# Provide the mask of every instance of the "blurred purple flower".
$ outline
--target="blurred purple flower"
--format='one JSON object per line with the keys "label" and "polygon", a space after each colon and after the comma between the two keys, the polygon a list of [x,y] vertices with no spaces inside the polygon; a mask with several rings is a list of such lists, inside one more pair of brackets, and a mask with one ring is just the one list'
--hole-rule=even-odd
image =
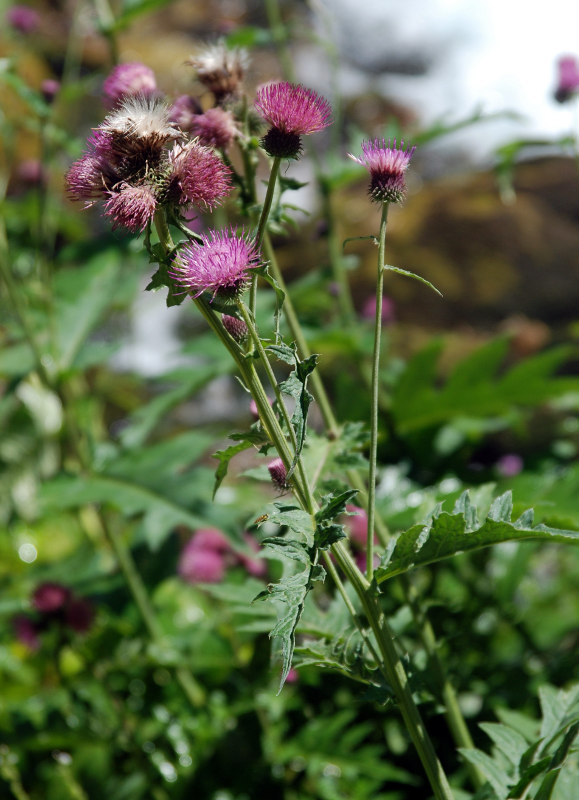
{"label": "blurred purple flower", "polygon": [[45,582],[37,587],[33,593],[32,598],[32,605],[38,611],[44,614],[48,614],[60,611],[71,597],[70,589],[60,584],[53,582]]}
{"label": "blurred purple flower", "polygon": [[[361,311],[361,315],[364,320],[374,321],[376,313],[376,295],[370,295],[364,302]],[[387,296],[383,297],[381,319],[382,317],[382,324],[385,325],[392,323],[394,320],[394,308],[395,310],[394,302]]]}
{"label": "blurred purple flower", "polygon": [[377,202],[389,202],[400,203],[404,198],[406,189],[405,175],[416,146],[404,148],[404,141],[399,142],[401,147],[397,147],[396,141],[376,139],[372,141],[364,141],[361,146],[363,154],[360,158],[348,153],[350,158],[368,169],[371,178],[369,192],[372,199]]}
{"label": "blurred purple flower", "polygon": [[59,81],[54,79],[47,79],[42,82],[41,87],[41,91],[44,98],[47,103],[51,103],[55,98],[59,91],[60,91],[61,85]]}
{"label": "blurred purple flower", "polygon": [[568,101],[579,89],[579,62],[577,58],[568,55],[562,56],[558,59],[557,66],[558,73],[557,86],[554,95],[556,100],[561,103]]}
{"label": "blurred purple flower", "polygon": [[192,123],[196,116],[202,113],[202,107],[196,99],[188,95],[181,95],[174,100],[169,110],[170,121],[177,126],[184,132],[190,132]]}
{"label": "blurred purple flower", "polygon": [[68,626],[78,633],[85,633],[91,628],[94,618],[94,609],[91,603],[84,598],[77,597],[73,596],[65,606],[65,621]]}
{"label": "blurred purple flower", "polygon": [[226,553],[231,551],[231,545],[229,540],[222,531],[216,528],[207,528],[205,529],[198,529],[191,538],[187,546],[192,549],[209,550],[219,553]]}
{"label": "blurred purple flower", "polygon": [[139,62],[129,62],[116,65],[103,83],[103,102],[106,108],[113,109],[127,97],[132,95],[151,96],[155,94],[157,90],[155,74],[149,67]]}
{"label": "blurred purple flower", "polygon": [[322,130],[331,124],[332,118],[331,106],[325,98],[302,85],[283,82],[266,84],[258,89],[254,106],[271,127],[261,142],[262,146],[271,157],[298,158],[301,151],[301,136],[311,134]]}
{"label": "blurred purple flower", "polygon": [[191,242],[181,250],[178,259],[170,272],[173,278],[187,291],[198,297],[205,291],[226,299],[233,299],[244,291],[250,279],[249,269],[259,264],[259,252],[252,237],[242,230],[238,232],[234,227],[220,231],[211,230],[206,234],[201,234],[202,242]]}
{"label": "blurred purple flower", "polygon": [[40,21],[40,17],[37,11],[29,6],[17,4],[9,8],[6,13],[6,21],[13,29],[21,33],[26,34],[32,33],[38,26]]}
{"label": "blurred purple flower", "polygon": [[193,117],[189,129],[190,133],[194,136],[198,138],[201,144],[219,149],[224,149],[228,147],[239,133],[233,115],[220,107],[215,107]]}
{"label": "blurred purple flower", "polygon": [[27,159],[19,163],[17,170],[17,177],[24,183],[30,186],[39,185],[43,183],[46,177],[42,164],[38,159]]}
{"label": "blurred purple flower", "polygon": [[495,467],[499,475],[506,478],[509,477],[514,477],[520,473],[523,469],[524,463],[520,455],[513,453],[503,455],[496,463]]}
{"label": "blurred purple flower", "polygon": [[40,646],[40,640],[38,634],[38,629],[36,623],[28,617],[24,615],[17,615],[12,620],[12,624],[15,635],[17,639],[31,650],[37,650]]}
{"label": "blurred purple flower", "polygon": [[218,583],[222,581],[225,573],[225,560],[222,554],[213,550],[191,547],[186,547],[181,556],[178,569],[180,576],[188,582],[193,584],[200,583]]}
{"label": "blurred purple flower", "polygon": [[[249,575],[260,578],[266,574],[267,570],[267,566],[264,560],[248,556],[243,553],[238,553],[238,562],[245,568]],[[250,549],[257,553],[259,552],[259,546],[255,540],[247,531],[244,535],[244,539]]]}

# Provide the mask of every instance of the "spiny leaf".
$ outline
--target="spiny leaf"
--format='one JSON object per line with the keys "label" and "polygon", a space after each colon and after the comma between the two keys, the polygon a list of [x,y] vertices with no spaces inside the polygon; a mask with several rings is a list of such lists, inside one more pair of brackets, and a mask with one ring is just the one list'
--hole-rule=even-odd
{"label": "spiny leaf", "polygon": [[274,326],[276,343],[280,341],[279,325],[281,312],[285,299],[285,293],[274,278],[270,273],[267,264],[266,264],[253,268],[247,271],[261,278],[272,287],[275,293],[276,302],[274,314]]}
{"label": "spiny leaf", "polygon": [[276,354],[278,358],[286,363],[294,365],[294,369],[286,380],[278,384],[281,391],[295,400],[295,408],[291,419],[291,423],[296,437],[296,450],[293,461],[288,471],[288,479],[290,478],[297,463],[305,442],[307,427],[307,416],[309,407],[314,398],[307,389],[307,379],[316,367],[318,356],[314,354],[300,362],[296,346],[290,347],[282,343],[268,347],[270,351]]}
{"label": "spiny leaf", "polygon": [[415,525],[391,541],[375,574],[378,583],[416,567],[432,563],[452,556],[458,553],[485,547],[501,542],[530,540],[558,542],[579,543],[579,532],[555,529],[542,525],[533,526],[532,510],[527,510],[517,521],[511,521],[512,503],[511,492],[506,493],[494,501],[485,520],[479,523],[476,510],[471,503],[466,491],[458,500],[452,513],[444,512],[439,505],[425,523]]}
{"label": "spiny leaf", "polygon": [[346,537],[343,525],[335,523],[335,519],[346,512],[346,504],[353,499],[357,493],[357,490],[347,489],[343,491],[335,491],[330,494],[323,497],[321,507],[315,516],[316,523],[315,542],[316,546],[322,549],[327,549],[336,542]]}
{"label": "spiny leaf", "polygon": [[286,610],[278,620],[269,636],[280,643],[282,658],[282,670],[279,691],[281,691],[291,667],[295,641],[295,632],[303,611],[305,600],[315,580],[324,580],[326,570],[314,562],[315,551],[305,543],[278,537],[264,539],[264,544],[284,558],[296,562],[301,568],[296,572],[283,578],[276,584],[269,584],[266,590],[258,594],[255,599],[273,599],[281,601]]}

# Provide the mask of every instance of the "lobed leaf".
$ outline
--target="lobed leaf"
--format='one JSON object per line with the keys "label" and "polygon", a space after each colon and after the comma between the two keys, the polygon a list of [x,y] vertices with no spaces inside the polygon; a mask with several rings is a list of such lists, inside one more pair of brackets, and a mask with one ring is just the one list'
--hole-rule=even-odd
{"label": "lobed leaf", "polygon": [[533,526],[533,512],[530,508],[516,520],[511,522],[512,504],[511,492],[506,493],[494,501],[485,520],[479,522],[476,508],[472,504],[467,490],[458,498],[452,513],[444,512],[439,505],[425,523],[415,525],[391,541],[374,575],[378,583],[414,568],[448,558],[459,553],[482,548],[501,542],[533,540],[542,541],[579,543],[579,532],[555,529],[542,525]]}

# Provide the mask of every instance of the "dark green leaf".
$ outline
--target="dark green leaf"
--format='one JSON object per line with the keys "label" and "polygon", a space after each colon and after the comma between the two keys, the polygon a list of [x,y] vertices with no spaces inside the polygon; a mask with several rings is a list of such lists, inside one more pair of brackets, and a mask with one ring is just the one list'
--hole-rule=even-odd
{"label": "dark green leaf", "polygon": [[216,451],[213,457],[219,460],[219,465],[215,473],[215,481],[213,491],[213,498],[227,474],[229,464],[232,458],[239,453],[245,451],[253,446],[252,442],[245,439],[237,444],[229,447],[224,450]]}
{"label": "dark green leaf", "polygon": [[375,574],[378,583],[410,569],[450,557],[458,553],[489,546],[498,542],[532,540],[558,542],[579,543],[579,532],[554,529],[543,525],[532,526],[533,517],[530,510],[517,520],[511,522],[512,501],[510,491],[494,501],[486,519],[482,523],[478,521],[476,510],[470,502],[469,495],[466,491],[458,500],[452,513],[444,512],[438,507],[424,524],[415,525],[391,541]]}

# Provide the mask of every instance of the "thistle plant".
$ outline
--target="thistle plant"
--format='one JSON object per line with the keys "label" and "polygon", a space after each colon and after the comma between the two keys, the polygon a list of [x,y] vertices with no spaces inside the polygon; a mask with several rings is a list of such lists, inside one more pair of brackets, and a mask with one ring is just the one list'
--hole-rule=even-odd
{"label": "thistle plant", "polygon": [[[250,396],[255,420],[251,432],[235,436],[240,443],[220,452],[215,489],[221,486],[232,458],[243,449],[258,447],[278,498],[258,520],[278,527],[278,533],[262,542],[274,555],[298,567],[257,597],[278,600],[283,609],[270,635],[281,652],[280,690],[291,671],[303,611],[315,586],[328,574],[335,592],[342,598],[358,631],[365,659],[395,699],[437,800],[451,800],[453,793],[417,705],[381,599],[386,579],[406,572],[414,562],[428,563],[463,549],[513,538],[574,539],[572,533],[534,527],[529,514],[512,523],[508,501],[499,498],[486,520],[479,520],[466,494],[458,500],[452,517],[459,525],[445,536],[446,517],[436,510],[417,534],[413,529],[394,540],[376,509],[384,275],[389,271],[429,282],[406,270],[386,264],[386,232],[390,206],[400,206],[406,197],[406,174],[416,149],[400,140],[372,139],[361,142],[361,155],[349,156],[369,173],[368,203],[380,206],[379,232],[372,236],[378,250],[366,478],[358,470],[339,470],[331,453],[354,445],[349,426],[337,421],[318,368],[318,355],[310,352],[277,261],[270,234],[272,212],[280,213],[280,167],[303,156],[303,137],[319,133],[332,123],[331,103],[308,87],[284,81],[265,84],[257,90],[253,109],[269,126],[259,139],[250,130],[248,110],[250,102],[242,89],[246,56],[219,44],[190,59],[214,104],[204,110],[198,98],[183,94],[171,102],[159,96],[154,76],[143,64],[119,65],[104,84],[104,99],[110,113],[89,139],[85,155],[68,169],[67,184],[70,196],[90,206],[99,201],[113,226],[144,233],[144,244],[158,268],[148,288],[168,288],[167,304],[174,305],[189,297],[233,361],[240,381]],[[219,583],[228,564],[240,558],[217,530],[198,531],[184,550],[178,571],[189,582]],[[473,747],[469,733],[437,652],[433,632],[410,582],[401,585],[441,682],[441,696],[457,746]],[[315,471],[308,462],[309,409],[317,400],[325,423],[328,455]],[[194,233],[187,225],[192,211],[208,213],[228,200],[232,223]],[[275,290],[276,314],[266,329],[257,325],[260,293]],[[258,158],[269,170],[266,192],[260,204],[256,184]],[[285,340],[280,331],[280,316],[285,314],[293,340]],[[356,517],[355,532],[348,544],[345,523],[349,515]],[[263,574],[263,566],[244,555],[249,573]],[[475,789],[485,782],[474,764],[470,772]],[[239,158],[230,157],[233,147],[239,148]]]}
{"label": "thistle plant", "polygon": [[[137,515],[140,502],[153,503],[157,481],[175,482],[186,495],[194,491],[198,506],[179,516],[172,498],[164,505],[182,545],[175,580],[218,596],[223,580],[234,569],[255,589],[252,610],[265,608],[280,693],[303,663],[339,671],[396,706],[436,800],[455,797],[447,772],[448,747],[429,733],[424,695],[393,611],[402,603],[412,632],[428,661],[429,690],[463,759],[462,789],[468,781],[477,800],[523,797],[543,769],[546,783],[535,797],[547,800],[549,784],[570,748],[575,723],[558,697],[558,729],[532,754],[510,732],[507,742],[518,751],[502,789],[493,767],[476,751],[428,612],[429,598],[422,598],[412,579],[414,569],[503,541],[578,542],[578,533],[535,524],[530,510],[514,518],[510,493],[476,504],[467,491],[457,496],[451,509],[435,503],[405,531],[392,522],[378,488],[386,470],[380,462],[380,435],[392,407],[400,414],[426,400],[440,414],[456,402],[456,385],[475,395],[480,371],[498,360],[494,349],[460,374],[450,388],[430,387],[417,397],[411,383],[387,395],[382,348],[386,279],[412,278],[431,290],[427,279],[387,262],[389,216],[408,214],[406,177],[416,167],[415,146],[400,138],[372,137],[343,148],[342,161],[368,189],[358,189],[370,219],[378,210],[377,230],[364,221],[356,238],[374,247],[376,285],[363,307],[371,309],[373,327],[371,353],[360,356],[360,392],[367,390],[367,419],[351,421],[336,414],[325,352],[314,353],[279,262],[275,236],[291,231],[292,208],[284,202],[293,185],[292,168],[340,116],[323,95],[292,80],[275,80],[253,89],[246,86],[247,55],[220,42],[191,56],[197,92],[164,97],[152,69],[138,61],[115,66],[103,84],[104,119],[88,138],[84,153],[69,168],[64,182],[70,199],[101,211],[112,228],[136,235],[154,268],[147,289],[165,292],[168,306],[184,304],[202,318],[209,357],[207,376],[233,371],[242,390],[251,427],[232,434],[232,444],[217,452],[213,492],[218,507],[230,468],[251,452],[270,503],[256,490],[251,519],[239,527],[235,541],[202,515],[212,499],[206,485],[181,470],[165,471],[163,447],[148,460],[146,500],[122,489],[128,471],[142,468],[129,457],[114,464],[129,515]],[[185,667],[171,648],[158,610],[159,596],[151,597],[124,533],[107,513],[107,480],[98,484],[105,497],[89,498],[87,531],[105,539],[138,611],[148,644],[137,655],[163,665],[158,680],[176,684],[198,715],[218,701],[194,677],[194,658]],[[80,390],[69,377],[72,360],[54,365],[43,353],[38,329],[28,323],[10,270],[2,259],[3,276],[35,360],[35,376],[66,418],[67,468],[99,483],[99,467],[113,448],[98,447],[77,413]],[[73,634],[85,635],[99,626],[98,611],[76,590],[47,578],[29,594],[30,612],[13,617],[17,642],[35,654],[42,649],[42,637],[52,635],[64,648]],[[356,316],[345,273],[340,278],[342,322]],[[577,92],[569,64],[561,74],[562,100]],[[326,211],[331,208],[332,182],[319,167]],[[428,381],[427,354],[414,369],[415,385]],[[514,391],[506,376],[497,393],[507,403]],[[497,472],[504,477],[517,477],[513,466],[497,460]],[[155,508],[147,535],[154,539],[157,521]],[[78,488],[74,484],[66,501],[73,506]],[[263,555],[279,563],[269,570]],[[537,366],[533,380],[544,375]]]}

